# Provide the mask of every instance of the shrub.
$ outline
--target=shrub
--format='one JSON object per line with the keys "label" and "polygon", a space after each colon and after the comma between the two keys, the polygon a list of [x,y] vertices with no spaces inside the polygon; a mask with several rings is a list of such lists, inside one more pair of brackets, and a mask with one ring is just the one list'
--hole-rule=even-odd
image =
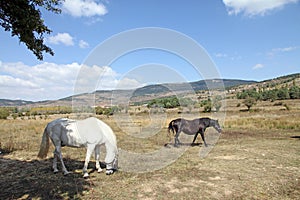
{"label": "shrub", "polygon": [[207,112],[205,113],[210,112],[211,112],[212,108],[211,104],[208,104],[204,106],[204,112]]}
{"label": "shrub", "polygon": [[7,118],[10,114],[8,109],[3,107],[1,107],[0,110],[0,119],[7,119]]}
{"label": "shrub", "polygon": [[248,110],[249,111],[252,106],[256,104],[256,99],[252,97],[247,97],[249,98],[246,98],[243,102],[247,108]]}
{"label": "shrub", "polygon": [[282,105],[287,109],[285,110],[290,110],[290,107],[286,104]]}

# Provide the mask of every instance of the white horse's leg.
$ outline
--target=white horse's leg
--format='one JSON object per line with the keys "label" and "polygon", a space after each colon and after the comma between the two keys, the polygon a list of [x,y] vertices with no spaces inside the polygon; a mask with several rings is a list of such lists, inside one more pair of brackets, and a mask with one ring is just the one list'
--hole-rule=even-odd
{"label": "white horse's leg", "polygon": [[100,165],[100,161],[99,163],[100,157],[100,145],[96,145],[95,150],[95,156],[96,164],[96,168],[99,173],[103,171]]}
{"label": "white horse's leg", "polygon": [[[63,159],[61,151],[61,147],[62,146],[58,145],[54,147],[56,148],[55,149],[54,154],[57,154],[53,157],[55,157],[55,156],[59,158],[62,166],[62,170],[64,175],[66,175],[70,173],[71,172],[67,172],[69,171],[67,170],[63,161]],[[52,163],[54,164],[52,165],[56,165],[55,167],[56,167],[56,171],[57,169],[57,165],[57,164]],[[56,161],[55,158],[54,160]],[[53,169],[55,170],[55,168]]]}
{"label": "white horse's leg", "polygon": [[57,173],[58,172],[57,165],[57,156],[56,149],[53,153],[54,158],[53,159],[53,169],[54,173]]}
{"label": "white horse's leg", "polygon": [[85,161],[83,169],[83,172],[84,176],[82,177],[86,178],[90,176],[89,175],[87,171],[89,160],[90,162],[90,158],[92,153],[95,148],[95,145],[91,144],[88,144],[87,147],[87,149]]}

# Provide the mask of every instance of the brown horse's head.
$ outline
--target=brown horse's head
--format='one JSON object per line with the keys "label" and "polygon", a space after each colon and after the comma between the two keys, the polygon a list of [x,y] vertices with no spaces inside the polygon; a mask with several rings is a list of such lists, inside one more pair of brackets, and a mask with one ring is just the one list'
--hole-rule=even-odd
{"label": "brown horse's head", "polygon": [[211,119],[210,124],[210,126],[214,127],[218,132],[219,133],[223,132],[222,131],[222,130],[219,124],[218,120],[215,120]]}

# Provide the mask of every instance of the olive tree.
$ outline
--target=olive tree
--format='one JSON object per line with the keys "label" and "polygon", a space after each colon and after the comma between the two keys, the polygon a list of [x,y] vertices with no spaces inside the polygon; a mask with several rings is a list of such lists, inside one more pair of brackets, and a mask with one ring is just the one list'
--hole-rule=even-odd
{"label": "olive tree", "polygon": [[250,111],[251,107],[255,105],[257,101],[255,98],[251,97],[247,97],[243,102],[245,106],[246,106],[248,111]]}
{"label": "olive tree", "polygon": [[51,30],[44,24],[44,20],[42,18],[40,9],[44,9],[51,12],[57,13],[61,13],[59,6],[63,0],[0,0],[0,25],[7,31],[11,32],[11,37],[17,36],[20,42],[24,43],[30,51],[32,51],[39,60],[43,60],[43,52],[49,53],[51,55],[55,55],[51,48],[44,44],[44,34],[50,34]]}

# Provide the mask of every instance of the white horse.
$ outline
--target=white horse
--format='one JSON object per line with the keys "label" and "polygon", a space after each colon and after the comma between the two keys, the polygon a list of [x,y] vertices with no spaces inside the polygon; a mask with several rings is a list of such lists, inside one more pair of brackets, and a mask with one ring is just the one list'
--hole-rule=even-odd
{"label": "white horse", "polygon": [[100,173],[102,170],[99,163],[100,155],[100,146],[105,144],[106,150],[106,155],[105,159],[106,167],[106,174],[109,175],[114,173],[117,169],[117,158],[118,152],[116,138],[111,128],[106,124],[102,121],[93,117],[91,117],[86,119],[77,121],[65,118],[57,119],[48,123],[44,131],[40,148],[38,155],[39,158],[46,158],[49,148],[49,137],[50,137],[55,147],[54,153],[53,166],[54,173],[58,172],[57,165],[57,158],[59,158],[62,165],[62,169],[65,176],[70,173],[66,168],[63,161],[61,150],[61,146],[67,146],[80,148],[81,147],[86,147],[87,149],[85,161],[83,169],[83,173],[85,178],[89,176],[87,169],[90,158],[94,150],[95,154],[96,164],[96,168]]}

